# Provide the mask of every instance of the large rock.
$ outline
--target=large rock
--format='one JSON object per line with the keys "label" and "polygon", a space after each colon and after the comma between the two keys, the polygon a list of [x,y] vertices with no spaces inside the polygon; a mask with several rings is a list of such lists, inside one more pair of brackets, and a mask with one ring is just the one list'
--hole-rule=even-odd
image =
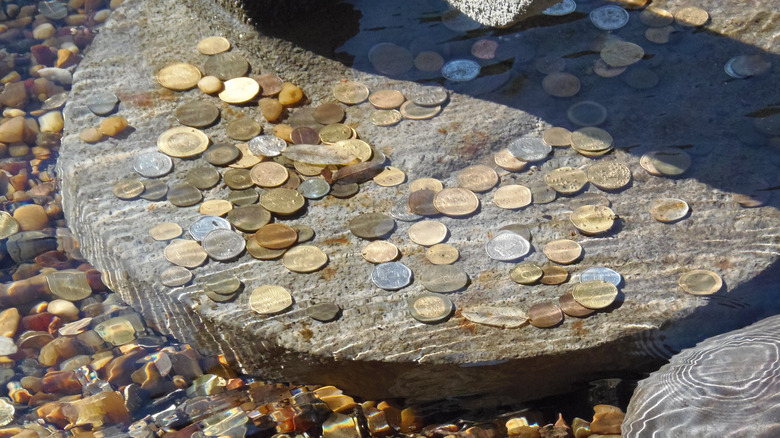
{"label": "large rock", "polygon": [[[246,371],[268,378],[335,384],[363,397],[409,397],[417,400],[486,393],[528,399],[563,391],[582,381],[621,373],[654,369],[656,362],[709,336],[737,328],[778,311],[777,264],[780,216],[775,195],[764,208],[743,209],[731,196],[779,186],[778,157],[768,138],[778,136],[771,109],[746,117],[776,103],[777,52],[764,53],[775,66],[769,74],[745,80],[730,79],[722,70],[729,57],[777,46],[777,16],[769,0],[755,3],[761,15],[736,1],[712,2],[710,33],[680,29],[679,42],[654,46],[643,39],[644,28],[633,11],[629,25],[616,33],[648,51],[636,74],[651,70],[661,78],[657,87],[635,91],[620,78],[605,79],[592,74],[593,47],[606,37],[582,14],[596,5],[581,3],[579,13],[560,22],[494,38],[485,28],[465,36],[443,26],[434,18],[447,6],[437,2],[359,2],[360,14],[314,17],[316,22],[362,30],[341,47],[302,49],[288,41],[259,33],[209,1],[127,0],[100,33],[76,72],[59,162],[66,217],[81,241],[83,255],[105,273],[105,282],[142,313],[153,326],[207,352],[220,353]],[[425,291],[419,281],[395,293],[378,289],[367,280],[373,267],[359,256],[364,242],[345,229],[348,221],[361,212],[385,212],[409,191],[407,185],[387,189],[368,182],[354,199],[311,201],[305,215],[282,222],[308,224],[316,229],[315,243],[331,257],[328,267],[313,274],[290,274],[279,261],[258,262],[245,254],[232,264],[212,261],[194,270],[192,283],[172,290],[159,284],[159,274],[169,265],[163,256],[164,242],[154,242],[147,231],[158,222],[173,221],[186,228],[199,217],[197,207],[177,208],[166,202],[120,201],[110,193],[113,181],[134,175],[131,164],[137,154],[155,150],[157,135],[177,124],[172,114],[179,104],[200,98],[221,104],[222,121],[204,131],[215,141],[225,141],[224,126],[242,114],[260,117],[256,106],[231,107],[197,91],[170,92],[157,85],[153,74],[169,62],[184,61],[202,65],[206,58],[195,50],[198,39],[214,34],[226,35],[257,71],[275,72],[303,87],[312,105],[331,101],[332,84],[344,79],[362,80],[373,90],[388,87],[410,89],[409,79],[441,83],[457,91],[439,116],[429,121],[404,121],[390,129],[370,125],[368,103],[347,108],[347,122],[408,175],[408,180],[429,176],[455,187],[455,173],[468,165],[485,162],[517,135],[538,135],[549,125],[573,126],[564,115],[571,103],[593,99],[607,106],[610,116],[602,126],[614,136],[616,149],[608,158],[625,162],[635,176],[630,189],[605,194],[620,219],[613,233],[599,238],[579,235],[568,220],[578,196],[513,211],[500,210],[492,202],[492,191],[479,195],[482,210],[466,219],[439,218],[450,230],[449,242],[460,250],[459,264],[472,278],[467,290],[450,294],[458,310],[448,322],[432,325],[419,324],[408,314],[406,299]],[[601,265],[616,269],[625,279],[617,305],[584,319],[570,318],[551,330],[529,327],[507,330],[474,324],[460,316],[461,309],[479,305],[507,305],[527,309],[536,302],[554,301],[573,286],[519,286],[508,278],[513,265],[487,259],[483,246],[500,227],[513,223],[529,224],[533,235],[531,261],[544,263],[543,246],[553,239],[572,238],[584,246],[584,260],[568,268],[574,281],[584,268]],[[483,61],[483,76],[472,82],[452,84],[431,73],[412,72],[391,78],[374,73],[367,53],[376,42],[393,41],[416,52],[433,46],[448,58],[468,56],[471,41],[489,37],[500,43],[496,59]],[[94,91],[114,91],[121,99],[118,112],[130,121],[131,131],[94,145],[80,142],[77,132],[100,122],[85,106]],[[641,154],[660,146],[677,146],[691,154],[694,163],[684,177],[673,179],[650,176],[638,165]],[[566,70],[580,76],[583,89],[574,98],[562,99],[545,95],[536,61],[548,55],[563,56]],[[250,290],[270,282],[288,287],[296,301],[290,311],[271,317],[259,316],[247,307]],[[570,149],[557,149],[549,160],[516,174],[502,173],[502,184],[541,182],[545,173],[560,166],[582,167],[594,162]],[[220,270],[238,274],[247,287],[232,303],[197,303],[205,278]],[[676,283],[681,274],[691,269],[712,269],[724,277],[725,289],[711,298],[685,294]],[[693,207],[691,216],[675,224],[656,223],[649,214],[649,202],[660,196],[681,197]],[[409,223],[399,222],[390,239],[403,251],[403,261],[418,275],[427,267],[423,249],[408,240]],[[324,325],[306,316],[307,306],[326,300],[344,308],[341,319]],[[176,181],[201,160],[178,160],[166,181]],[[228,189],[223,186],[204,192],[206,200],[225,197]],[[718,35],[741,24],[748,29],[737,33],[744,41]],[[674,11],[692,2],[656,2]],[[354,57],[354,69],[332,60]],[[314,33],[297,35],[301,39],[322,41]],[[591,185],[586,192],[602,193]]]}

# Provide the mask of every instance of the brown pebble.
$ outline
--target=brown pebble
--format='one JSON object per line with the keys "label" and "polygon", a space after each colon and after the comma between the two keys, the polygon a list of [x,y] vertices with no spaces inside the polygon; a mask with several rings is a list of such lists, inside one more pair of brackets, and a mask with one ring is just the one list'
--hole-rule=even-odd
{"label": "brown pebble", "polygon": [[13,143],[22,141],[24,132],[24,117],[15,117],[0,125],[0,142],[7,143]]}
{"label": "brown pebble", "polygon": [[5,310],[0,314],[0,336],[3,336],[11,338],[13,337],[17,330],[20,319],[20,315],[17,309],[12,307]]}
{"label": "brown pebble", "polygon": [[46,227],[48,223],[48,217],[46,214],[45,210],[42,206],[35,204],[29,204],[18,207],[14,212],[13,216],[19,224],[21,231],[40,230]]}
{"label": "brown pebble", "polygon": [[0,104],[13,108],[24,108],[27,98],[27,92],[25,82],[16,82],[7,85],[0,95]]}
{"label": "brown pebble", "polygon": [[285,82],[280,92],[278,97],[278,101],[283,105],[287,106],[294,105],[301,101],[303,97],[303,90],[296,85],[288,82]]}
{"label": "brown pebble", "polygon": [[265,119],[270,122],[275,122],[281,115],[283,111],[283,107],[279,100],[272,98],[261,98],[259,102],[260,111]]}
{"label": "brown pebble", "polygon": [[621,425],[625,417],[625,415],[620,408],[614,406],[601,404],[594,406],[594,416],[590,426],[591,432],[597,434],[621,434]]}
{"label": "brown pebble", "polygon": [[99,129],[102,134],[113,137],[117,135],[121,132],[128,127],[128,121],[124,117],[118,116],[113,116],[105,119],[100,123]]}
{"label": "brown pebble", "polygon": [[57,53],[56,67],[62,68],[66,68],[76,64],[79,62],[79,56],[69,50],[65,49],[60,49]]}
{"label": "brown pebble", "polygon": [[83,130],[79,133],[79,138],[83,141],[90,143],[95,143],[101,140],[104,136],[98,128],[91,127],[93,128],[87,128]]}

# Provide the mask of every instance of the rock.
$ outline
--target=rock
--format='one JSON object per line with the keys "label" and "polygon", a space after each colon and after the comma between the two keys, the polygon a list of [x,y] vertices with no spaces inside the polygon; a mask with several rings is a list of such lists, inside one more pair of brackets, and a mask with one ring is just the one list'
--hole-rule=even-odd
{"label": "rock", "polygon": [[20,320],[20,316],[19,311],[15,308],[9,308],[0,313],[0,336],[12,338],[16,332]]}
{"label": "rock", "polygon": [[33,29],[33,38],[40,40],[45,40],[51,37],[57,31],[51,23],[44,23],[39,25]]}
{"label": "rock", "polygon": [[15,82],[7,85],[0,95],[0,103],[8,107],[17,108],[23,108],[26,103],[27,95],[27,91],[24,82]]}
{"label": "rock", "polygon": [[64,126],[64,122],[61,111],[51,111],[44,114],[38,118],[39,127],[41,132],[46,132],[55,133],[60,132]]}
{"label": "rock", "polygon": [[218,78],[214,76],[204,76],[199,80],[197,85],[199,89],[203,92],[207,94],[214,94],[223,90],[223,85],[222,81]]}
{"label": "rock", "polygon": [[9,237],[6,243],[6,248],[9,254],[15,263],[19,264],[33,259],[39,255],[57,248],[57,239],[50,233],[38,231],[27,231],[15,234]]}
{"label": "rock", "polygon": [[128,120],[121,116],[112,116],[102,120],[100,124],[99,130],[101,134],[106,135],[110,137],[114,137],[120,133],[128,127]]}
{"label": "rock", "polygon": [[638,438],[656,436],[663,431],[680,430],[687,436],[715,436],[727,431],[730,436],[771,437],[780,436],[780,381],[777,377],[780,373],[780,316],[773,316],[744,328],[710,338],[672,357],[670,362],[640,382],[630,401],[622,428],[623,435]]}
{"label": "rock", "polygon": [[51,301],[48,305],[47,310],[51,313],[60,317],[68,321],[72,321],[78,319],[79,310],[72,302],[65,300],[59,299]]}
{"label": "rock", "polygon": [[285,106],[291,106],[296,104],[302,100],[303,96],[303,90],[298,86],[289,82],[285,82],[278,96],[278,102]]}
{"label": "rock", "polygon": [[[0,125],[0,142],[7,143],[21,142],[24,134],[24,117],[18,116],[11,119]],[[2,95],[0,95],[0,100],[2,100]]]}
{"label": "rock", "polygon": [[41,230],[48,225],[48,217],[43,207],[36,204],[26,204],[28,205],[23,205],[14,210],[13,217],[18,222],[19,226],[22,231],[32,231]]}
{"label": "rock", "polygon": [[560,2],[560,0],[454,0],[448,0],[449,3],[466,15],[483,25],[495,27],[508,27],[522,20],[539,14],[550,6]]}
{"label": "rock", "polygon": [[38,71],[38,74],[42,77],[58,83],[62,85],[68,85],[72,84],[72,76],[71,72],[66,69],[62,68],[52,67],[46,67],[48,68],[43,68]]}
{"label": "rock", "polygon": [[590,425],[590,432],[598,434],[621,434],[621,425],[625,417],[625,413],[617,407],[609,405],[602,405],[604,404],[594,406],[594,415],[593,420]]}

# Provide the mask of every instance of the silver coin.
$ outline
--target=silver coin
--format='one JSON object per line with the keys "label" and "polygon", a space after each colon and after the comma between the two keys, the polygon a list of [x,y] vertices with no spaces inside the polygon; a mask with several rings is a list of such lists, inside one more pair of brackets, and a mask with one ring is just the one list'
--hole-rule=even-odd
{"label": "silver coin", "polygon": [[406,266],[399,262],[389,262],[376,265],[373,270],[371,276],[372,282],[379,288],[387,290],[397,290],[408,286],[412,280],[412,271]]}
{"label": "silver coin", "polygon": [[312,178],[302,182],[296,190],[307,199],[318,199],[323,197],[330,192],[331,186],[322,178]]}
{"label": "silver coin", "polygon": [[485,248],[489,257],[495,260],[504,261],[514,261],[519,259],[528,254],[531,247],[529,242],[521,236],[512,232],[507,232],[503,233],[499,233],[486,243]]}
{"label": "silver coin", "polygon": [[421,295],[409,298],[407,301],[409,311],[413,318],[424,323],[434,323],[444,321],[451,315],[455,308],[451,300],[445,296],[433,293],[426,293]]}
{"label": "silver coin", "polygon": [[113,112],[119,100],[113,93],[105,92],[97,92],[90,95],[87,99],[87,108],[93,113],[97,115],[106,115]]}
{"label": "silver coin", "polygon": [[587,269],[580,274],[580,282],[599,280],[607,282],[617,286],[621,283],[622,278],[620,274],[613,270],[605,267],[593,267]]}
{"label": "silver coin", "polygon": [[523,136],[513,140],[507,147],[511,155],[518,159],[528,162],[543,161],[552,151],[552,147],[544,143],[541,137],[527,136]]}
{"label": "silver coin", "polygon": [[171,266],[164,270],[160,275],[161,282],[164,286],[171,287],[176,287],[181,286],[189,282],[193,278],[191,271],[185,267],[177,266]]}
{"label": "silver coin", "polygon": [[217,216],[205,215],[192,224],[189,228],[189,232],[195,241],[201,241],[213,230],[217,229],[232,230],[231,225],[228,220]]}
{"label": "silver coin", "polygon": [[396,202],[390,211],[390,215],[394,218],[401,221],[408,222],[415,222],[421,220],[423,216],[414,213],[410,210],[407,198],[403,198]]}
{"label": "silver coin", "polygon": [[282,139],[272,135],[263,135],[252,138],[248,143],[248,148],[250,152],[256,155],[268,157],[275,157],[280,155],[287,147],[287,143]]}
{"label": "silver coin", "polygon": [[595,9],[590,12],[589,16],[592,23],[598,28],[604,30],[615,30],[623,27],[629,22],[629,15],[627,11],[621,7],[614,5],[607,5]]}
{"label": "silver coin", "polygon": [[54,95],[46,99],[42,104],[41,109],[46,110],[51,110],[60,108],[67,102],[68,94],[67,92],[63,92]]}
{"label": "silver coin", "polygon": [[747,77],[737,74],[733,69],[733,65],[736,61],[737,57],[733,57],[735,58],[732,58],[726,63],[724,67],[724,71],[730,76],[737,79],[744,79]]}
{"label": "silver coin", "polygon": [[214,229],[205,236],[202,241],[203,250],[212,258],[219,261],[231,260],[239,256],[244,251],[246,242],[242,236],[234,231],[223,229]]}
{"label": "silver coin", "polygon": [[154,151],[150,152],[144,153],[136,157],[134,161],[133,167],[136,172],[142,176],[149,178],[155,178],[163,176],[169,173],[173,167],[173,162],[170,156]]}
{"label": "silver coin", "polygon": [[481,68],[477,62],[470,60],[462,59],[458,59],[447,62],[442,68],[441,72],[445,79],[458,82],[464,82],[473,80],[479,75]]}
{"label": "silver coin", "polygon": [[168,190],[168,185],[164,181],[155,179],[141,181],[144,187],[144,190],[140,196],[143,199],[151,201],[158,201],[162,200],[166,197]]}
{"label": "silver coin", "polygon": [[567,15],[575,11],[577,6],[574,0],[564,0],[544,10],[542,14],[553,16],[562,16]]}
{"label": "silver coin", "polygon": [[409,97],[412,102],[420,106],[438,106],[444,103],[448,98],[448,91],[444,87],[436,86],[430,86],[426,87],[421,87],[415,90]]}

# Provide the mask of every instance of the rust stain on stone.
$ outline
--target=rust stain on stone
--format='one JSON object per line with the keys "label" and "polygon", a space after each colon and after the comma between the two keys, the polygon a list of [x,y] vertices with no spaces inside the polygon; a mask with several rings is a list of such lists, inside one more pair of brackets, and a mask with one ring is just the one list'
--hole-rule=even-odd
{"label": "rust stain on stone", "polygon": [[309,341],[310,341],[314,334],[313,331],[308,328],[302,328],[299,333],[304,340],[308,342]]}
{"label": "rust stain on stone", "polygon": [[457,319],[459,328],[468,333],[474,335],[476,334],[476,324],[463,317],[460,309],[456,309],[453,314],[453,318]]}
{"label": "rust stain on stone", "polygon": [[572,325],[573,330],[575,331],[578,336],[585,336],[589,334],[589,330],[583,328],[583,325],[584,321],[582,320],[576,320]]}
{"label": "rust stain on stone", "polygon": [[324,240],[322,244],[325,245],[349,245],[350,243],[349,239],[344,235],[342,235],[337,237],[331,238]]}
{"label": "rust stain on stone", "polygon": [[[155,100],[157,99],[165,101],[171,101],[174,97],[170,90],[164,90],[158,93],[147,92],[141,93],[117,93],[117,96],[121,102],[131,104],[135,106],[147,108],[155,105]],[[153,95],[157,93],[157,96]]]}
{"label": "rust stain on stone", "polygon": [[475,157],[480,152],[487,150],[489,140],[489,136],[486,132],[480,131],[473,131],[466,133],[463,137],[463,143],[459,146],[457,150],[460,156],[467,159]]}
{"label": "rust stain on stone", "polygon": [[321,278],[326,281],[330,281],[337,271],[338,270],[334,267],[329,266],[321,270],[320,273]]}

